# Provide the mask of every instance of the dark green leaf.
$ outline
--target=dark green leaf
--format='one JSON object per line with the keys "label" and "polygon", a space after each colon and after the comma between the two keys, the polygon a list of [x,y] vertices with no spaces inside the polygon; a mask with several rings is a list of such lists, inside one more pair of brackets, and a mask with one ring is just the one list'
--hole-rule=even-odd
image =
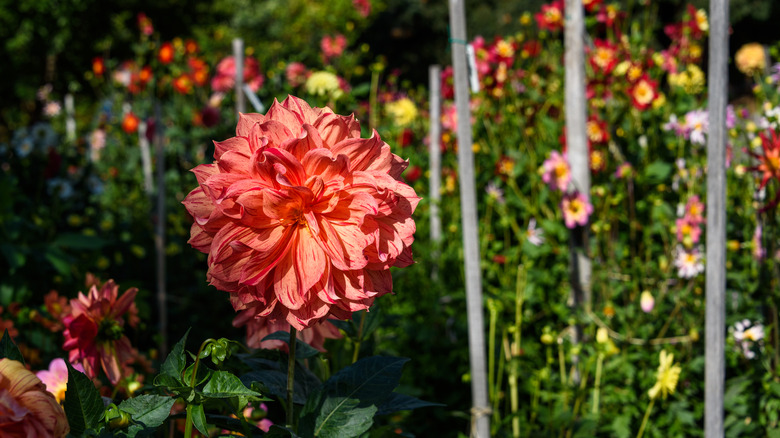
{"label": "dark green leaf", "polygon": [[188,405],[187,409],[191,410],[191,416],[193,423],[195,427],[199,432],[205,436],[209,436],[208,433],[208,428],[205,415],[204,408],[202,404],[192,404]]}
{"label": "dark green leaf", "polygon": [[340,437],[351,437],[359,435],[373,425],[373,416],[378,411],[377,407],[390,397],[394,389],[398,386],[403,366],[409,359],[403,358],[374,356],[360,360],[351,366],[345,368],[336,373],[310,396],[302,410],[299,432],[305,436]]}
{"label": "dark green leaf", "polygon": [[161,366],[160,373],[175,378],[180,384],[184,384],[181,380],[181,375],[185,367],[186,361],[185,350],[186,340],[190,329],[188,329],[180,340],[175,345]]}
{"label": "dark green leaf", "polygon": [[161,425],[169,415],[172,407],[175,401],[174,397],[146,394],[125,400],[117,407],[130,414],[133,420],[151,428],[155,428]]}
{"label": "dark green leaf", "polygon": [[60,249],[55,247],[50,247],[46,249],[44,256],[52,265],[59,274],[65,276],[70,276],[71,272],[71,268],[72,262],[71,258]]}
{"label": "dark green leaf", "polygon": [[87,376],[73,368],[70,364],[66,362],[68,370],[68,380],[64,403],[64,408],[70,427],[70,433],[75,436],[79,436],[89,429],[95,429],[103,417],[105,408],[99,393],[92,382]]}
{"label": "dark green leaf", "polygon": [[[296,359],[305,359],[313,357],[320,353],[319,351],[298,339],[296,341]],[[281,340],[289,345],[289,340],[290,334],[286,331],[277,331],[263,338],[263,341],[272,340]]]}
{"label": "dark green leaf", "polygon": [[408,395],[392,392],[378,407],[377,415],[383,415],[406,410],[411,410],[423,407],[440,406],[444,406],[443,404],[424,401]]}
{"label": "dark green leaf", "polygon": [[647,179],[647,183],[652,184],[660,183],[665,181],[671,173],[672,169],[672,165],[662,161],[656,161],[647,166],[645,170],[645,176]]}
{"label": "dark green leaf", "polygon": [[21,353],[16,345],[13,341],[8,333],[8,330],[6,329],[0,341],[0,358],[6,358],[18,361],[25,365],[25,362]]}
{"label": "dark green leaf", "polygon": [[262,397],[260,394],[247,388],[238,377],[228,372],[222,371],[215,371],[203,389],[203,394],[209,397],[216,398],[227,398],[237,396],[251,396]]}

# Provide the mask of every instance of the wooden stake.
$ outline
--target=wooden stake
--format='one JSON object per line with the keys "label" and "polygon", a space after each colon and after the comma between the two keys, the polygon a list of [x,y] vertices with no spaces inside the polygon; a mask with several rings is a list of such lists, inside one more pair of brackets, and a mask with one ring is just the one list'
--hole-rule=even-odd
{"label": "wooden stake", "polygon": [[147,137],[147,126],[146,121],[140,121],[138,128],[138,132],[139,146],[141,151],[142,167],[144,178],[144,189],[147,195],[151,197],[153,193],[154,188],[153,188],[152,167],[150,146]]}
{"label": "wooden stake", "polygon": [[[566,135],[568,152],[567,156],[571,171],[574,189],[589,198],[590,190],[590,171],[586,131],[586,120],[587,116],[585,92],[584,15],[582,0],[566,0],[565,5],[565,102]],[[587,254],[588,224],[572,229],[571,238],[570,280],[571,286],[571,304],[576,311],[584,305],[590,307],[590,288],[591,264]],[[578,382],[579,378],[577,365],[578,357],[573,354],[574,383]],[[575,327],[572,343],[577,344],[580,338],[580,329]]]}
{"label": "wooden stake", "polygon": [[472,135],[469,86],[466,52],[466,32],[465,9],[463,0],[449,0],[451,39],[455,86],[455,99],[458,121],[457,131],[458,143],[459,183],[462,214],[462,228],[464,247],[467,305],[472,396],[472,405],[471,414],[472,422],[471,437],[488,438],[490,433],[490,417],[491,411],[489,407],[486,370],[483,308],[482,297],[476,196],[472,142]]}
{"label": "wooden stake", "polygon": [[235,59],[235,98],[236,118],[241,113],[245,113],[245,103],[243,86],[244,68],[244,50],[243,39],[237,38],[232,41],[234,61]]}
{"label": "wooden stake", "polygon": [[429,88],[430,92],[429,101],[430,125],[429,133],[430,195],[430,237],[434,247],[433,255],[434,265],[431,272],[432,279],[438,279],[438,259],[442,235],[440,214],[439,209],[441,197],[440,189],[441,185],[441,151],[440,147],[441,129],[441,69],[439,65],[431,65],[429,69]]}
{"label": "wooden stake", "polygon": [[64,99],[66,118],[66,139],[69,141],[74,141],[76,138],[76,132],[75,111],[74,98],[72,93],[66,94]]}
{"label": "wooden stake", "polygon": [[720,438],[724,437],[723,413],[725,374],[725,288],[726,282],[725,271],[726,233],[725,229],[726,211],[725,206],[726,198],[725,147],[727,138],[726,125],[726,110],[728,95],[728,65],[729,41],[728,37],[729,17],[728,0],[712,0],[710,4],[709,79],[709,127],[707,150],[706,272],[705,361],[705,437],[710,438]]}

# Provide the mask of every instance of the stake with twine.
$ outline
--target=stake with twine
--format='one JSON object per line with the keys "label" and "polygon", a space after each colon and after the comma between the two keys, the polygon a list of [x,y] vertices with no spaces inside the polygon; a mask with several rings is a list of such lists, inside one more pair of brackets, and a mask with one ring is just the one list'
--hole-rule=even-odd
{"label": "stake with twine", "polygon": [[487,438],[490,433],[490,415],[492,411],[489,407],[486,370],[483,309],[481,283],[480,260],[478,239],[476,194],[474,172],[474,160],[472,146],[472,130],[470,122],[469,90],[466,49],[466,35],[465,8],[462,0],[449,0],[450,27],[452,31],[451,47],[452,51],[458,124],[457,128],[458,146],[459,181],[462,214],[462,227],[464,246],[464,257],[466,284],[470,366],[472,394],[471,425],[471,437]]}
{"label": "stake with twine", "polygon": [[244,75],[243,71],[244,55],[244,44],[242,39],[237,38],[232,41],[233,54],[235,62],[235,99],[236,117],[245,112],[245,104],[243,84],[243,79]]}

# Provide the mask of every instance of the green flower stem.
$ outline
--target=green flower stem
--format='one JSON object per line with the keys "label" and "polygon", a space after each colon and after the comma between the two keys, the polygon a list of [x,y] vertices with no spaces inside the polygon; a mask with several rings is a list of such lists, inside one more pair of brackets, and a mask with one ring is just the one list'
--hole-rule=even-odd
{"label": "green flower stem", "polygon": [[598,414],[599,410],[600,387],[603,362],[604,357],[604,353],[600,352],[598,355],[597,362],[595,380],[593,392],[593,399],[592,414]]}
{"label": "green flower stem", "polygon": [[294,430],[294,407],[293,403],[294,387],[294,376],[296,359],[295,358],[296,351],[297,331],[294,327],[290,326],[289,353],[286,394],[287,395],[286,406],[286,426],[289,428]]}
{"label": "green flower stem", "polygon": [[187,438],[191,438],[192,434],[193,423],[192,418],[192,405],[188,404],[186,408],[186,413],[185,428],[184,437]]}
{"label": "green flower stem", "polygon": [[647,423],[654,404],[654,398],[651,398],[650,402],[647,408],[642,422],[636,438],[642,438]]}
{"label": "green flower stem", "polygon": [[496,348],[495,344],[496,334],[496,328],[498,316],[498,309],[497,305],[493,299],[487,299],[487,305],[489,316],[488,350],[488,386],[490,394],[489,395],[491,399],[495,400],[498,394],[498,388],[495,387],[496,383],[495,375],[496,369],[495,370]]}
{"label": "green flower stem", "polygon": [[[202,343],[195,357],[192,375],[190,381],[190,387],[193,388],[195,387],[198,365],[199,367],[200,355],[204,348],[210,343],[216,341],[210,337]],[[188,404],[186,408],[185,433],[185,438],[191,438],[192,434],[192,427],[193,425],[191,409],[192,411],[192,405]]]}

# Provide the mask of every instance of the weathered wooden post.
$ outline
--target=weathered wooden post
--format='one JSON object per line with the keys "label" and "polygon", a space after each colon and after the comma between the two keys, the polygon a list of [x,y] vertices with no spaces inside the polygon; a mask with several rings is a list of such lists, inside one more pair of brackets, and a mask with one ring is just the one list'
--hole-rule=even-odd
{"label": "weathered wooden post", "polygon": [[153,193],[154,188],[153,188],[152,167],[151,154],[149,142],[147,136],[147,124],[145,120],[139,123],[138,130],[139,147],[141,151],[142,165],[142,169],[144,177],[144,189],[147,195],[151,197]]}
{"label": "weathered wooden post", "polygon": [[725,147],[727,138],[726,125],[726,117],[728,73],[728,35],[729,17],[728,0],[710,0],[709,79],[709,128],[707,150],[706,271],[705,362],[705,437],[710,438],[720,438],[724,436],[723,412],[725,376],[725,287],[726,213],[725,204],[726,198]]}
{"label": "weathered wooden post", "polygon": [[[585,64],[584,45],[584,13],[582,0],[565,0],[565,27],[564,31],[565,55],[565,119],[567,146],[568,150],[567,155],[571,171],[574,188],[589,199],[590,192],[590,171],[586,131]],[[590,305],[590,288],[591,264],[587,252],[588,224],[572,229],[571,238],[571,255],[570,264],[571,302],[575,310]],[[578,356],[571,357],[575,367],[574,379],[578,382],[579,378],[577,367]],[[575,328],[572,342],[579,343],[580,330]]]}
{"label": "weathered wooden post", "polygon": [[488,397],[486,370],[483,308],[482,297],[476,195],[474,171],[474,159],[472,147],[472,134],[466,50],[466,35],[465,9],[463,0],[449,0],[451,39],[455,86],[455,99],[458,121],[457,125],[459,176],[465,268],[472,396],[471,423],[471,437],[488,438],[490,433],[490,410]]}
{"label": "weathered wooden post", "polygon": [[245,105],[243,85],[244,69],[244,50],[243,39],[237,38],[232,41],[233,54],[235,62],[235,99],[236,117],[238,118],[239,113],[245,113]]}
{"label": "weathered wooden post", "polygon": [[441,185],[441,151],[440,147],[441,129],[441,67],[433,64],[429,69],[429,114],[430,120],[429,135],[430,209],[430,237],[434,246],[433,257],[434,263],[431,273],[431,278],[435,280],[438,278],[438,271],[439,267],[438,260],[442,235],[441,228],[441,221],[439,209],[441,197],[440,189]]}
{"label": "weathered wooden post", "polygon": [[156,271],[157,277],[157,292],[158,322],[160,334],[160,357],[167,357],[167,307],[165,241],[166,210],[165,203],[165,153],[163,131],[164,133],[160,102],[155,104],[155,122],[154,143],[156,154],[156,166],[157,188],[156,210],[157,216],[155,227],[155,247],[157,259]]}

